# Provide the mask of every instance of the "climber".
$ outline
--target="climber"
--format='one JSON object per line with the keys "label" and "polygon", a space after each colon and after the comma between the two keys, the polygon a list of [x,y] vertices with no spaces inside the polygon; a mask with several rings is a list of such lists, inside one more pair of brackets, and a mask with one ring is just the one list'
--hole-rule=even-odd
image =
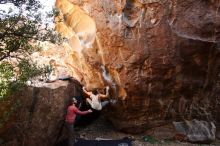
{"label": "climber", "polygon": [[70,104],[67,109],[67,113],[65,121],[66,121],[66,124],[68,131],[69,146],[74,146],[74,125],[75,119],[77,114],[82,115],[84,115],[92,112],[92,110],[90,109],[86,111],[81,111],[76,107],[77,101],[75,97],[73,97],[70,102]]}
{"label": "climber", "polygon": [[94,110],[102,110],[102,108],[111,102],[113,103],[117,102],[115,100],[105,101],[102,102],[101,100],[104,99],[109,98],[109,86],[107,86],[106,89],[106,94],[102,94],[97,91],[97,89],[96,89],[91,92],[86,91],[85,87],[83,87],[83,89],[84,93],[88,95],[89,97],[90,98],[86,98],[86,100],[91,106]]}

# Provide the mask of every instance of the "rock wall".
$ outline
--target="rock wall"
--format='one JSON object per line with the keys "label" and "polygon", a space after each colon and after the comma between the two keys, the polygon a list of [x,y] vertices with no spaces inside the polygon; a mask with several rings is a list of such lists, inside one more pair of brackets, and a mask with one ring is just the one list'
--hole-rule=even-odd
{"label": "rock wall", "polygon": [[[57,23],[57,30],[69,39],[69,45],[71,46],[76,62],[80,62],[85,67],[77,68],[84,73],[81,82],[90,89],[95,88],[103,88],[105,84],[111,87],[111,96],[120,100],[116,105],[109,107],[108,113],[108,117],[118,129],[128,132],[140,132],[150,128],[165,124],[170,121],[178,121],[186,119],[190,120],[195,118],[200,120],[213,121],[218,125],[220,121],[217,115],[219,114],[219,77],[220,69],[219,65],[220,35],[220,12],[219,8],[220,4],[219,0],[113,0],[96,0],[92,1],[86,0],[57,0],[56,5],[61,12],[59,18],[63,18],[63,22]],[[86,29],[76,30],[77,24],[93,29]],[[86,39],[91,33],[94,39]],[[83,21],[80,16],[87,18],[87,22]],[[74,34],[69,36],[65,34],[70,32]],[[65,31],[65,27],[70,31]]]}
{"label": "rock wall", "polygon": [[14,119],[3,133],[0,133],[0,138],[3,139],[3,145],[6,146],[23,146],[21,145],[30,146],[52,146],[61,139],[67,138],[67,132],[64,126],[65,120],[66,109],[70,98],[74,96],[77,97],[81,96],[81,85],[77,82],[73,80],[69,81],[61,81],[59,80],[52,83],[39,83],[38,86],[31,87],[31,86],[27,87],[21,92],[17,93],[13,101],[20,101],[21,103],[19,107],[13,115]]}
{"label": "rock wall", "polygon": [[[172,129],[171,123],[180,122],[181,125],[187,129],[186,124],[193,129],[193,133],[185,132],[183,137],[180,135],[181,140],[187,138],[193,142],[211,141],[215,139],[215,126],[216,128],[216,137],[220,138],[220,120],[219,116],[220,106],[220,33],[220,0],[114,0],[56,0],[56,6],[60,10],[60,14],[56,19],[56,30],[66,37],[67,41],[61,46],[57,47],[52,45],[46,44],[47,49],[41,52],[34,53],[32,56],[40,64],[50,64],[56,69],[54,73],[56,77],[61,77],[72,76],[82,84],[89,90],[96,88],[103,89],[106,85],[110,86],[110,92],[111,98],[116,98],[118,102],[107,107],[103,112],[116,128],[123,131],[133,133],[143,132],[148,130],[156,135],[163,129]],[[55,144],[56,136],[59,136],[59,132],[65,112],[65,101],[74,94],[75,83],[57,81],[44,86],[30,87],[26,91],[17,96],[21,98],[24,104],[16,114],[15,126],[6,126],[13,128],[5,131],[13,133],[3,133],[3,139],[7,141],[14,136],[20,138],[12,142],[30,146],[41,145],[43,141],[45,145]],[[195,125],[202,127],[208,127],[205,132],[210,133],[202,137],[195,137],[196,133],[204,133],[204,131],[198,129]],[[81,90],[80,84],[77,90]],[[163,125],[169,126],[164,128]]]}

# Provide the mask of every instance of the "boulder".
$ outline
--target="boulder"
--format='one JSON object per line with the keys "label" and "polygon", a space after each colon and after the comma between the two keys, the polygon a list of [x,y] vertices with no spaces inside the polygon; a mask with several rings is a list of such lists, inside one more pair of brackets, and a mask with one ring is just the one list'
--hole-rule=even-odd
{"label": "boulder", "polygon": [[13,116],[15,117],[13,123],[12,121],[10,126],[6,129],[4,133],[0,133],[2,138],[7,145],[13,145],[16,141],[16,145],[37,146],[51,146],[58,142],[60,138],[64,138],[67,136],[64,126],[65,117],[67,105],[71,97],[76,96],[81,96],[81,85],[77,81],[73,80],[67,81],[62,81],[58,80],[52,83],[40,83],[36,86],[29,86],[20,92],[15,95],[15,101],[19,100],[21,104]]}
{"label": "boulder", "polygon": [[189,142],[198,143],[209,143],[214,141],[215,139],[216,127],[214,123],[212,122],[203,121],[199,121],[194,119],[195,120],[189,121],[177,122],[173,122],[173,124],[177,132],[177,134],[185,136],[186,138]]}
{"label": "boulder", "polygon": [[[160,126],[165,125],[171,121],[188,120],[196,119],[199,120],[220,122],[219,117],[220,98],[219,97],[220,85],[220,46],[219,42],[220,34],[220,16],[219,9],[220,3],[216,0],[125,0],[118,1],[106,0],[91,1],[85,0],[69,0],[69,4],[68,9],[58,6],[61,12],[59,18],[68,13],[68,18],[63,20],[62,24],[57,23],[57,30],[69,39],[70,53],[67,63],[71,64],[70,69],[74,71],[73,75],[84,85],[89,89],[98,88],[103,88],[107,85],[110,86],[110,96],[118,100],[117,104],[109,106],[105,114],[117,129],[127,132],[134,133],[142,132],[148,129]],[[88,18],[92,23],[94,19],[96,31],[95,36],[95,41],[89,41],[93,45],[87,46],[84,45],[85,39],[88,35],[88,30],[83,28],[79,31],[75,29],[76,25],[69,23],[71,16],[75,16],[76,14]],[[79,24],[83,23],[82,26],[89,26],[89,22],[78,19]],[[68,34],[66,27],[70,30],[74,37]],[[94,38],[94,31],[89,38]],[[81,75],[77,74],[77,70],[81,72]],[[71,8],[69,12],[66,11]]]}
{"label": "boulder", "polygon": [[[116,104],[112,104],[103,112],[118,130],[131,133],[139,133],[157,127],[162,127],[173,121],[183,121],[187,120],[190,125],[184,124],[193,130],[185,134],[191,142],[202,141],[210,141],[214,140],[215,136],[213,123],[207,121],[213,121],[216,125],[220,125],[220,56],[220,15],[219,11],[220,3],[218,0],[124,0],[117,1],[109,0],[98,0],[94,1],[82,0],[57,0],[56,6],[61,12],[58,18],[64,20],[56,23],[56,29],[69,40],[58,47],[46,44],[46,49],[40,53],[33,54],[36,61],[49,64],[52,62],[55,69],[55,75],[59,77],[72,76],[89,90],[96,88],[103,89],[106,85],[110,86],[110,96],[118,101]],[[74,91],[75,84],[59,81],[58,82],[50,83],[35,87],[29,87],[17,97],[21,98],[23,104],[21,108],[16,114],[16,120],[10,134],[4,134],[6,139],[14,134],[19,135],[19,142],[33,146],[38,145],[42,145],[42,141],[47,145],[54,144],[62,124],[62,120],[65,113],[65,102],[69,97],[79,93]],[[155,130],[155,135],[163,136]],[[200,134],[204,132],[202,136],[196,136],[197,132]],[[219,136],[219,132],[217,127],[217,136]],[[200,128],[199,131],[195,128]]]}

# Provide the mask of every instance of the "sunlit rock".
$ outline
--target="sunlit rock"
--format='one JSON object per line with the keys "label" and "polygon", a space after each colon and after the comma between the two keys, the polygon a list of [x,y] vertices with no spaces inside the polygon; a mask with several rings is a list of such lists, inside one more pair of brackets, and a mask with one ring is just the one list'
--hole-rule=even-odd
{"label": "sunlit rock", "polygon": [[[71,47],[71,62],[67,61],[72,71],[77,70],[82,73],[80,81],[84,85],[90,89],[97,88],[103,88],[107,85],[110,86],[110,93],[112,98],[116,98],[120,101],[115,105],[110,106],[106,113],[108,117],[117,128],[124,131],[136,133],[144,131],[150,128],[166,124],[170,121],[189,119],[193,119],[213,121],[219,123],[218,113],[219,109],[219,102],[214,102],[220,100],[217,95],[219,88],[219,39],[219,2],[214,0],[202,1],[164,0],[128,0],[114,1],[110,0],[100,1],[75,0],[69,1],[63,1],[57,0],[57,6],[62,13],[64,27],[56,29],[67,36],[69,32],[63,33],[66,28],[71,29],[73,34],[73,38],[69,37],[68,43]],[[91,45],[86,45],[88,41],[86,38],[90,38]],[[82,22],[80,15],[86,20]],[[79,32],[84,32],[81,38]],[[93,34],[90,37],[86,34]],[[80,24],[76,28],[76,23]],[[69,5],[64,7],[65,3]]]}
{"label": "sunlit rock", "polygon": [[72,30],[75,35],[78,36],[79,39],[82,46],[86,48],[91,48],[93,43],[94,43],[96,34],[96,25],[94,21],[86,12],[76,5],[72,4],[70,1],[66,0],[57,0],[56,3],[56,7],[60,10],[62,17],[63,15],[64,22],[69,29]]}
{"label": "sunlit rock", "polygon": [[[153,128],[158,129],[163,129],[163,126],[169,124],[174,121],[182,121],[195,119],[198,121],[204,121],[216,124],[216,129],[217,137],[219,137],[220,121],[219,115],[220,107],[220,51],[220,44],[219,40],[220,36],[219,8],[220,4],[217,0],[125,0],[118,1],[108,0],[98,0],[94,1],[82,0],[56,0],[56,6],[61,12],[59,16],[55,18],[56,22],[56,30],[68,39],[62,45],[58,46],[45,43],[43,51],[33,54],[32,58],[39,64],[51,65],[54,70],[53,74],[57,77],[70,76],[77,80],[89,90],[96,88],[104,89],[107,84],[110,88],[110,97],[117,99],[117,103],[109,105],[103,113],[113,124],[118,129],[126,132],[135,133],[140,133]],[[212,141],[215,136],[213,124],[205,124],[212,128],[209,132],[205,131],[205,136],[210,136],[208,140]],[[202,128],[206,129],[205,126],[198,127],[201,123],[197,125],[191,123],[191,128]],[[161,135],[156,129],[155,135]],[[42,84],[36,86],[41,88]]]}

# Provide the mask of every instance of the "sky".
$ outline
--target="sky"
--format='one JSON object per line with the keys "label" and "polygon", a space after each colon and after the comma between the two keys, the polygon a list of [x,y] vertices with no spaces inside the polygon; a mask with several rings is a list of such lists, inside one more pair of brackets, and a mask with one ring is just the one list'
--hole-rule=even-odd
{"label": "sky", "polygon": [[51,11],[54,6],[55,2],[55,0],[39,0],[44,7],[44,9],[42,10],[47,11]]}
{"label": "sky", "polygon": [[[56,0],[38,0],[40,1],[42,5],[42,9],[39,10],[42,15],[41,16],[42,20],[43,18],[43,22],[48,23],[49,23],[49,27],[54,27],[53,22],[53,18],[47,19],[49,18],[46,18],[48,12],[51,12],[54,7],[55,1]],[[18,12],[18,9],[13,5],[15,4],[9,3],[5,4],[0,4],[0,10],[3,10],[7,12],[11,9],[13,10],[13,14],[14,13]]]}
{"label": "sky", "polygon": [[[54,6],[55,2],[55,0],[39,0],[41,3],[43,7],[42,12],[43,14],[47,12],[51,11]],[[17,11],[16,7],[11,3],[6,3],[8,4],[0,4],[0,10],[4,10],[4,11],[8,12],[10,8],[15,12]]]}

